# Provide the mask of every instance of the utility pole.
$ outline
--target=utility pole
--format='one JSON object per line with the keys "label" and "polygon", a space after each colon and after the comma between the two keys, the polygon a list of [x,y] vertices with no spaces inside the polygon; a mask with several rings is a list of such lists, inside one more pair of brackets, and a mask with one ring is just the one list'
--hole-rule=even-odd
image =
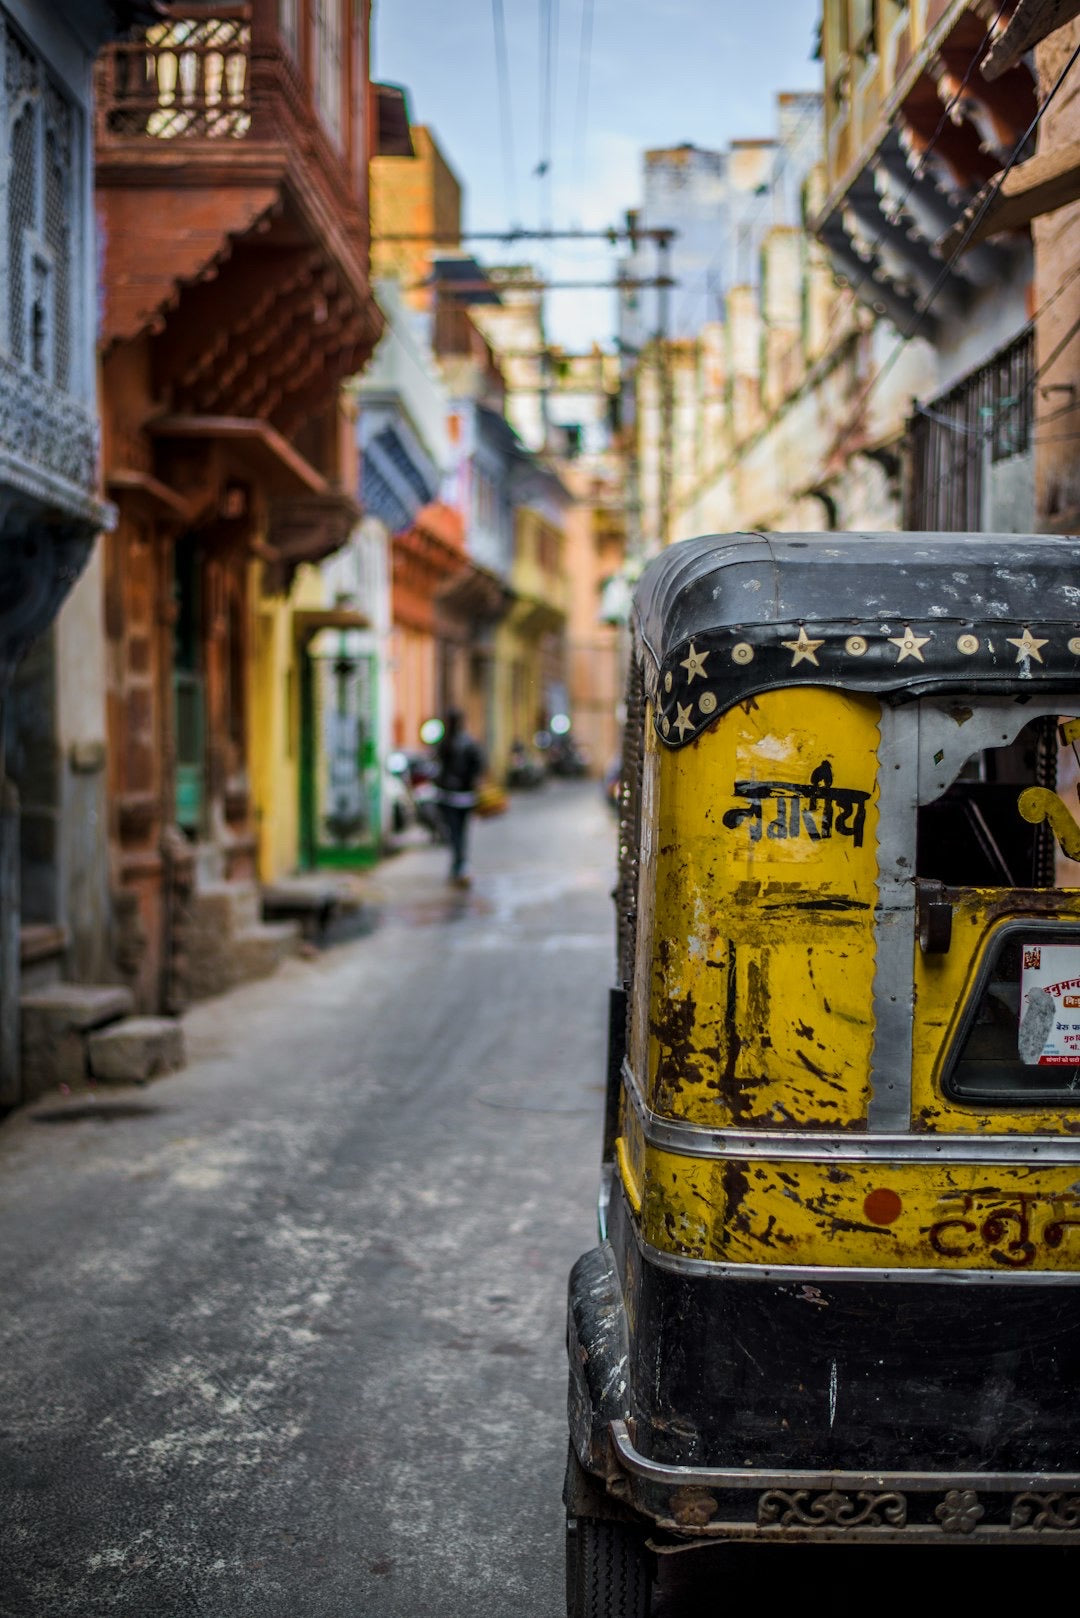
{"label": "utility pole", "polygon": [[573,290],[593,289],[617,291],[655,289],[665,292],[676,284],[672,279],[659,277],[572,280],[558,281],[539,279],[517,279],[503,283],[490,279],[458,280],[431,276],[416,284],[411,290],[417,290],[423,287],[437,286],[443,294],[490,294],[494,292]]}
{"label": "utility pole", "polygon": [[659,532],[660,547],[665,548],[671,543],[673,488],[673,458],[674,406],[670,343],[670,305],[669,290],[672,284],[670,273],[670,236],[657,239],[657,317],[656,347],[660,419],[658,480],[659,490]]}
{"label": "utility pole", "polygon": [[488,241],[509,245],[522,241],[604,241],[613,246],[622,241],[670,241],[678,234],[673,228],[667,227],[612,227],[596,230],[572,229],[542,229],[538,230],[514,229],[503,231],[459,231],[455,233],[381,233],[372,235],[372,242],[459,246],[464,241]]}

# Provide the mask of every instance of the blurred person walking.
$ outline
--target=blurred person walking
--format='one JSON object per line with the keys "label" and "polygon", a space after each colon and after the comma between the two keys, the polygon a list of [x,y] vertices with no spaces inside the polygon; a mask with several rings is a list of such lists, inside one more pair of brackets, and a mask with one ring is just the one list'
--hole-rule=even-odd
{"label": "blurred person walking", "polygon": [[484,756],[478,743],[465,731],[463,716],[459,710],[451,709],[444,715],[444,733],[438,749],[439,770],[436,780],[440,806],[451,851],[450,882],[459,887],[468,887],[470,880],[466,872],[468,823],[477,801],[477,788],[484,769]]}

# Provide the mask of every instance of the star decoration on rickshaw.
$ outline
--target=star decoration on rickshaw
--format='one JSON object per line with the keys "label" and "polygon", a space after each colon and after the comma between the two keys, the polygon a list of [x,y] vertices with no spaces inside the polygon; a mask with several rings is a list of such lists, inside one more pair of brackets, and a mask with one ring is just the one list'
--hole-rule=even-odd
{"label": "star decoration on rickshaw", "polygon": [[689,686],[696,676],[706,677],[704,665],[709,654],[708,650],[698,652],[693,641],[691,641],[687,658],[681,661],[680,666],[687,670],[687,685]]}
{"label": "star decoration on rickshaw", "polygon": [[693,730],[694,725],[690,716],[693,706],[692,702],[684,707],[676,701],[676,716],[673,722],[673,727],[678,731],[680,741],[684,739],[686,731]]}
{"label": "star decoration on rickshaw", "polygon": [[1018,663],[1032,658],[1041,664],[1043,660],[1041,653],[1041,648],[1048,644],[1047,640],[1033,637],[1030,627],[1025,626],[1021,637],[1007,638],[1007,643],[1017,648],[1017,655],[1016,659]]}
{"label": "star decoration on rickshaw", "polygon": [[925,661],[923,655],[922,648],[930,642],[931,636],[920,637],[915,634],[910,626],[905,626],[903,636],[888,637],[889,643],[895,645],[898,649],[897,663],[901,663],[908,657],[912,657],[921,662]]}
{"label": "star decoration on rickshaw", "polygon": [[781,642],[782,646],[793,653],[791,667],[795,667],[803,660],[808,661],[816,667],[820,667],[816,654],[817,650],[824,644],[823,640],[812,640],[807,635],[805,625],[801,625],[797,640]]}

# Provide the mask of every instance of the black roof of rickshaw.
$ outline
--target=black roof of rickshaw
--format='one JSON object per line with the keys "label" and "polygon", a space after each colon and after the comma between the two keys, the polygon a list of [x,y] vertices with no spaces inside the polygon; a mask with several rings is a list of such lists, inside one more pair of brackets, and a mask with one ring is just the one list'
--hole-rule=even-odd
{"label": "black roof of rickshaw", "polygon": [[635,624],[647,656],[647,682],[661,736],[672,747],[688,743],[727,708],[757,693],[778,686],[825,684],[848,690],[916,695],[963,686],[1001,692],[1080,688],[1080,557],[1075,539],[1047,536],[895,533],[718,534],[674,544],[648,565],[635,592]]}

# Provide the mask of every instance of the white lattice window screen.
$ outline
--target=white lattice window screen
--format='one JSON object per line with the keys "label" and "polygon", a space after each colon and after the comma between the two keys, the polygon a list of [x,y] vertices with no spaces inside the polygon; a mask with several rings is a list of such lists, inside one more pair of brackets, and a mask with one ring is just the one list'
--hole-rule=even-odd
{"label": "white lattice window screen", "polygon": [[2,344],[15,362],[65,392],[81,382],[74,344],[80,202],[77,171],[82,114],[37,55],[0,12],[0,54],[3,60],[3,132],[9,157],[5,199],[0,218],[7,238],[3,248],[5,307],[0,313]]}
{"label": "white lattice window screen", "polygon": [[278,23],[281,39],[295,60],[299,54],[299,0],[278,0]]}
{"label": "white lattice window screen", "polygon": [[313,0],[312,13],[314,81],[313,86],[314,101],[321,121],[338,146],[342,144],[343,84],[344,74],[345,0]]}

